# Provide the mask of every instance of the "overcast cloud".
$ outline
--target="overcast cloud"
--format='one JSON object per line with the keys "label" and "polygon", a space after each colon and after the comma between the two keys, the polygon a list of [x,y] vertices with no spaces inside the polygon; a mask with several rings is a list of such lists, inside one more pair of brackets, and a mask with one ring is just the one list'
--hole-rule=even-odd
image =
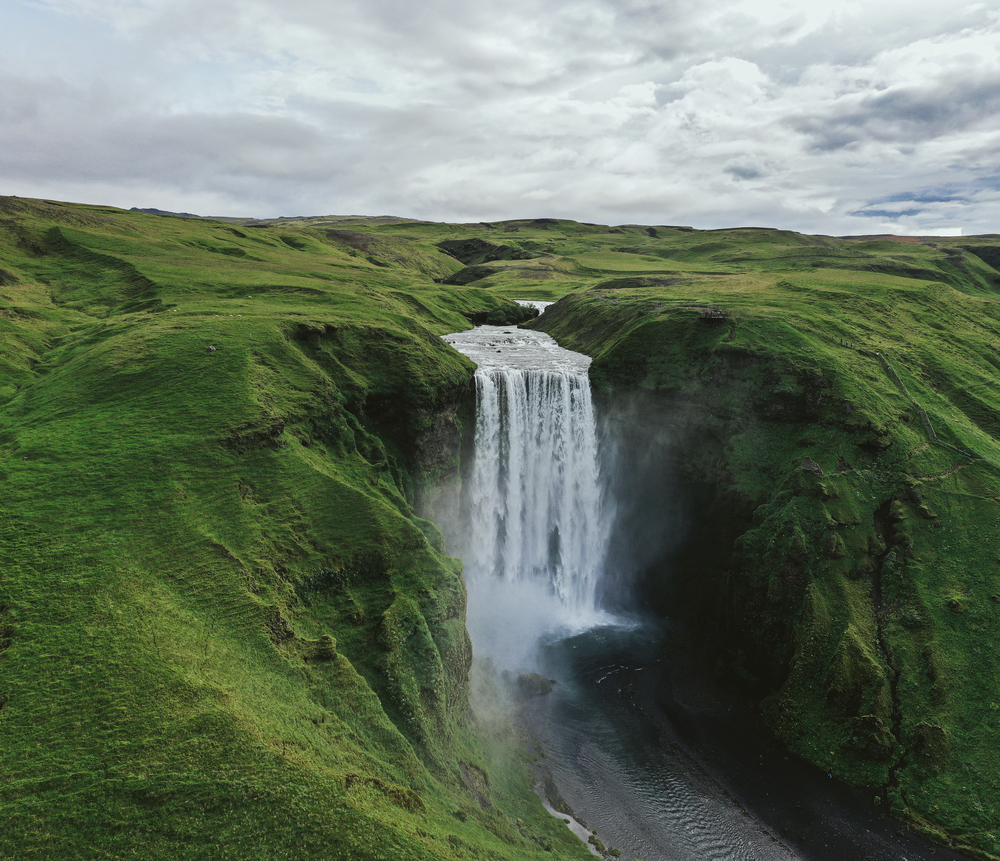
{"label": "overcast cloud", "polygon": [[774,226],[814,233],[1000,233],[1000,6],[986,3],[719,0],[477,0],[82,0],[6,0],[0,11],[6,47],[0,61],[0,193],[221,215],[384,214],[453,221],[549,216],[607,223],[689,224],[697,227]]}

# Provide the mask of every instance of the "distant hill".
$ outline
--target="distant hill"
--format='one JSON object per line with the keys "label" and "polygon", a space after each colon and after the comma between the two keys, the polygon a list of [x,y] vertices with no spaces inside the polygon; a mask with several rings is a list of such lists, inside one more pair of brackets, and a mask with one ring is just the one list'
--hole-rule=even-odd
{"label": "distant hill", "polygon": [[174,212],[151,208],[142,208],[132,207],[129,211],[161,216],[165,216],[185,218],[202,218],[202,216],[190,213],[182,212]]}

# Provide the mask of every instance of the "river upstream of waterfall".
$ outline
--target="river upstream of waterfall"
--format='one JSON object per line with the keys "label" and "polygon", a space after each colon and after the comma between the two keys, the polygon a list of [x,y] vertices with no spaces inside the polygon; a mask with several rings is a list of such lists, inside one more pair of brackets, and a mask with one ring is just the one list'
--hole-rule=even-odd
{"label": "river upstream of waterfall", "polygon": [[602,487],[596,425],[587,372],[590,358],[562,349],[546,334],[509,327],[482,326],[444,338],[476,363],[477,407],[474,462],[466,480],[466,516],[460,548],[468,590],[468,624],[476,655],[502,670],[537,672],[556,682],[550,693],[526,700],[520,718],[545,754],[534,767],[541,797],[574,815],[569,825],[584,839],[596,829],[601,842],[627,860],[670,861],[802,859],[806,861],[892,861],[968,857],[919,839],[907,826],[882,814],[869,795],[853,789],[783,751],[760,724],[753,696],[716,686],[694,656],[663,648],[672,635],[669,620],[620,617],[597,606],[612,520]]}

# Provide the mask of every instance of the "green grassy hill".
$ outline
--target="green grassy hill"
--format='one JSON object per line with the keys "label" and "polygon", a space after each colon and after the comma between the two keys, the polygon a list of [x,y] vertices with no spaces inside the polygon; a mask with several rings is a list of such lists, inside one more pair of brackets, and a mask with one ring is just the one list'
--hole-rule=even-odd
{"label": "green grassy hill", "polygon": [[1000,239],[818,238],[771,230],[587,225],[548,219],[457,226],[395,219],[199,220],[0,197],[0,858],[586,858],[586,849],[536,803],[512,732],[469,711],[469,649],[460,569],[427,516],[455,478],[473,367],[436,337],[482,320],[517,321],[511,298],[562,299],[539,323],[568,346],[595,356],[591,377],[605,401],[638,393],[677,426],[674,458],[684,481],[705,490],[730,526],[710,569],[682,559],[686,611],[720,634],[726,662],[764,687],[769,722],[790,747],[848,780],[875,787],[881,802],[940,837],[1000,857],[1000,683],[995,644],[1000,615],[1000,396],[994,379],[1000,364]]}
{"label": "green grassy hill", "polygon": [[0,666],[0,858],[520,858],[586,855],[579,843],[537,804],[511,738],[494,738],[468,720],[470,646],[463,622],[465,595],[458,562],[443,555],[440,533],[414,513],[412,502],[456,466],[460,415],[473,367],[436,336],[469,326],[466,317],[511,307],[494,294],[433,283],[462,266],[433,246],[394,239],[361,240],[321,226],[242,227],[0,197]]}

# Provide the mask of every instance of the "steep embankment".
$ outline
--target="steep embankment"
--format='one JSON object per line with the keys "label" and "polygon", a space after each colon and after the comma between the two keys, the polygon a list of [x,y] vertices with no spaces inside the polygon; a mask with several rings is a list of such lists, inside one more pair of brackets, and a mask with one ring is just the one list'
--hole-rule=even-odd
{"label": "steep embankment", "polygon": [[474,315],[514,313],[512,304],[486,292],[434,284],[462,265],[427,243],[361,237],[344,222],[249,226],[153,217],[102,208],[0,198],[0,770],[0,856],[14,858],[518,858],[584,855],[578,843],[541,809],[502,739],[484,739],[468,719],[470,646],[463,622],[465,595],[458,561],[445,557],[437,528],[413,513],[457,467],[460,405],[468,390],[472,366],[438,339]]}
{"label": "steep embankment", "polygon": [[[1000,305],[973,285],[959,293],[938,270],[934,280],[803,266],[796,271],[731,273],[673,284],[605,284],[563,299],[538,322],[563,345],[595,356],[591,373],[612,426],[626,435],[637,464],[647,451],[657,450],[658,476],[636,474],[638,484],[684,494],[696,503],[686,540],[647,562],[644,596],[723,642],[724,663],[760,681],[769,694],[761,705],[771,726],[790,748],[849,782],[876,788],[878,802],[941,837],[985,854],[1000,855],[1000,724],[1000,674],[995,656],[1000,626],[1000,429],[996,374],[1000,364]],[[705,318],[707,307],[722,309],[724,317]]]}

